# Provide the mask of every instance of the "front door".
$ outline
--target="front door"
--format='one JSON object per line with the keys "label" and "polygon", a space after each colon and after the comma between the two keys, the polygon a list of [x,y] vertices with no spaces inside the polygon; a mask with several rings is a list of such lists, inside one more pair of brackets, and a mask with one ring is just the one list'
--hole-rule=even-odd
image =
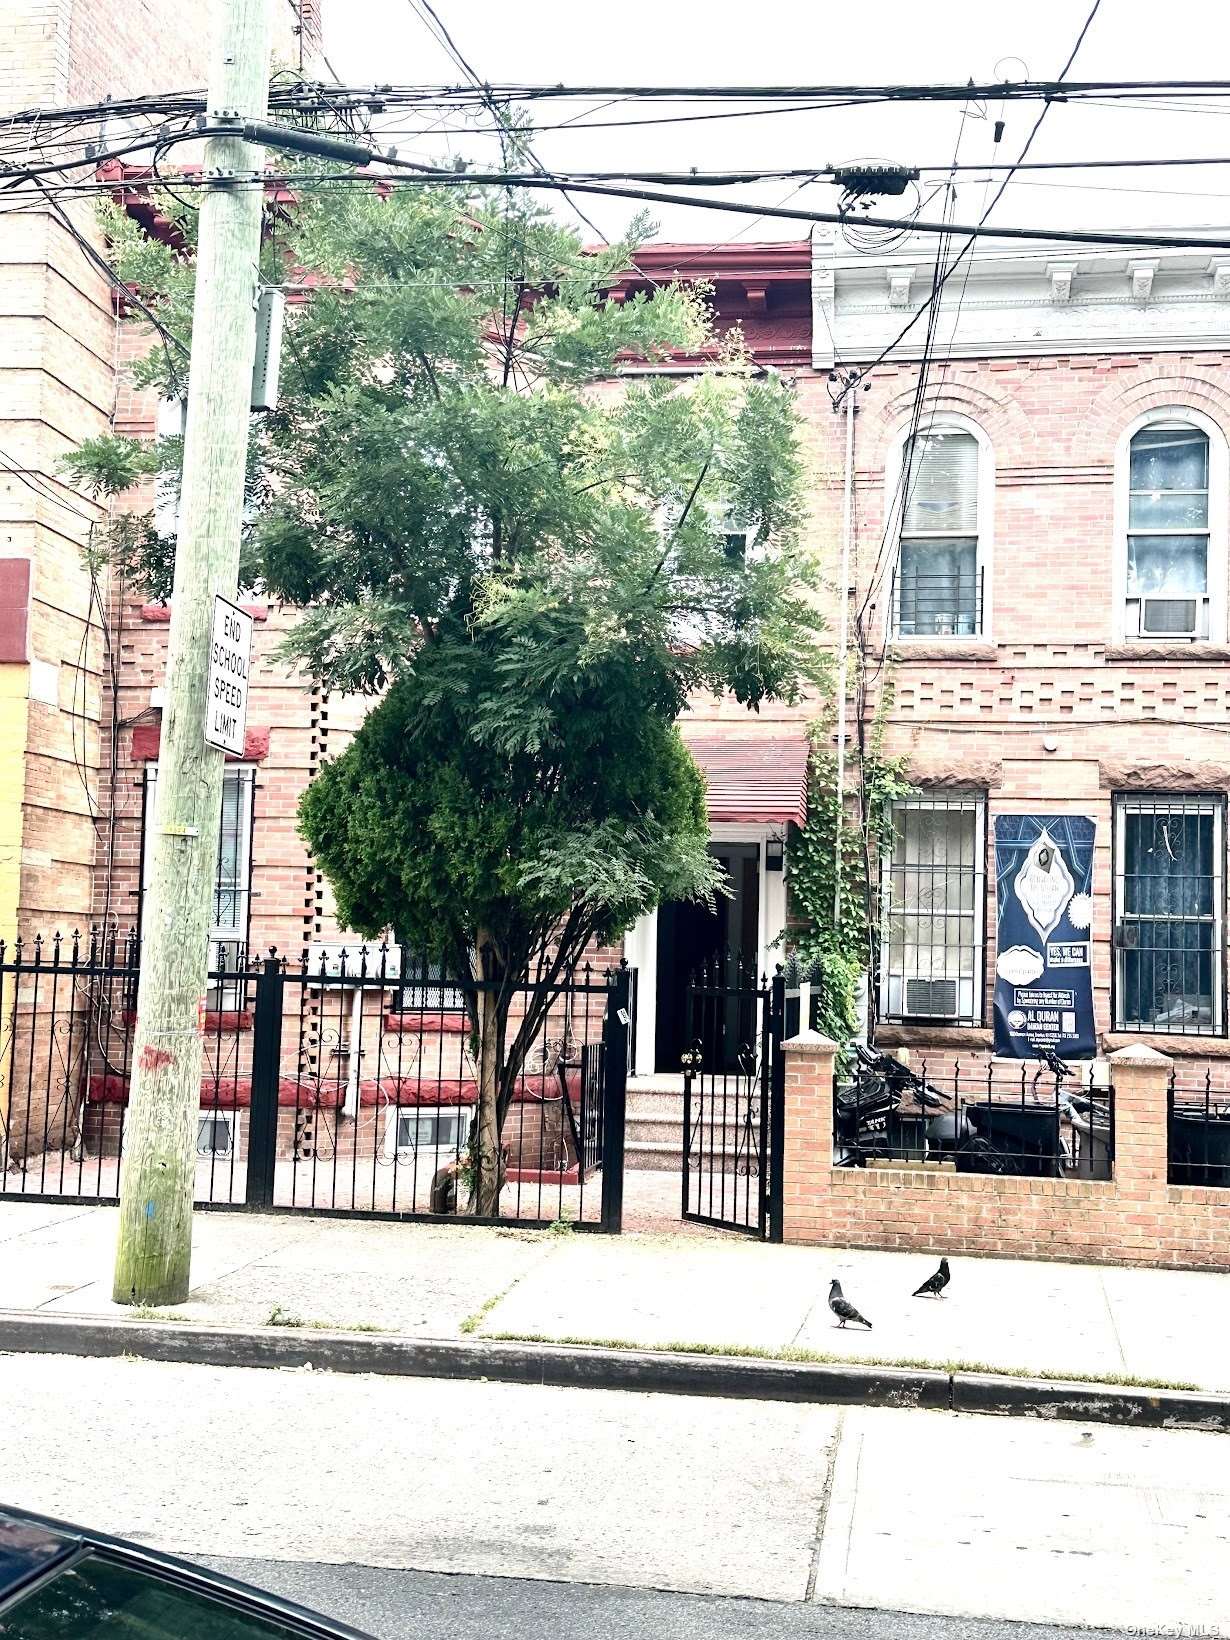
{"label": "front door", "polygon": [[[760,897],[759,844],[715,842],[708,847],[725,869],[728,893],[716,895],[713,909],[696,902],[666,902],[657,911],[655,1068],[660,1072],[678,1072],[696,1026],[688,1020],[688,985],[707,966],[720,963],[724,972],[756,974],[759,961]],[[735,1068],[741,1029],[738,1004],[732,1005],[706,1051],[724,1063],[713,1068]]]}

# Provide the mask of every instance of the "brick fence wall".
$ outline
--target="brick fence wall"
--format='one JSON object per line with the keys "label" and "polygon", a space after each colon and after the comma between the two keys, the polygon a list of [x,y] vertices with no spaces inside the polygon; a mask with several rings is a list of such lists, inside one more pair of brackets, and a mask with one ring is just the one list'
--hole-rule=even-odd
{"label": "brick fence wall", "polygon": [[1167,1184],[1167,1087],[1171,1065],[1165,1056],[1146,1046],[1127,1047],[1110,1056],[1115,1102],[1115,1177],[1109,1182],[949,1173],[932,1167],[842,1168],[833,1167],[832,1109],[835,1044],[810,1031],[785,1043],[784,1229],[787,1242],[902,1250],[1081,1260],[1101,1263],[1230,1270],[1230,1190]]}

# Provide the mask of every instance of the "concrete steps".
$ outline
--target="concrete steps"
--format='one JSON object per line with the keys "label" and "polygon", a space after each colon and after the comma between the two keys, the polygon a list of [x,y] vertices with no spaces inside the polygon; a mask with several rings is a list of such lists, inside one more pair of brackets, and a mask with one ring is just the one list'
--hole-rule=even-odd
{"label": "concrete steps", "polygon": [[[684,1101],[682,1076],[656,1076],[635,1078],[628,1084],[625,1131],[625,1166],[633,1170],[682,1172],[683,1152]],[[722,1152],[729,1158],[728,1166],[732,1171],[741,1142],[740,1119],[744,1108],[732,1085],[723,1114],[720,1095],[714,1100],[706,1099],[704,1111],[706,1156],[713,1155],[715,1169],[720,1169]],[[701,1112],[694,1106],[694,1118]]]}

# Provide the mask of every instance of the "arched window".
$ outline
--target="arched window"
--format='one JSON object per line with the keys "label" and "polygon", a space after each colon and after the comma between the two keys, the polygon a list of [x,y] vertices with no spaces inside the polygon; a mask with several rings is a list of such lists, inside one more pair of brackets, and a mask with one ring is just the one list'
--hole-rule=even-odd
{"label": "arched window", "polygon": [[1225,532],[1226,444],[1217,426],[1195,411],[1178,407],[1152,412],[1128,430],[1121,444],[1117,466],[1118,564],[1122,634],[1127,639],[1181,642],[1223,637],[1225,625]]}
{"label": "arched window", "polygon": [[924,638],[979,635],[984,631],[984,586],[990,518],[984,493],[991,466],[978,435],[965,424],[944,421],[903,441],[901,464],[890,506],[901,517],[900,542],[893,601],[895,631],[898,636]]}
{"label": "arched window", "polygon": [[1143,427],[1130,439],[1126,583],[1128,630],[1143,636],[1196,638],[1209,636],[1209,436],[1191,423],[1166,420]]}

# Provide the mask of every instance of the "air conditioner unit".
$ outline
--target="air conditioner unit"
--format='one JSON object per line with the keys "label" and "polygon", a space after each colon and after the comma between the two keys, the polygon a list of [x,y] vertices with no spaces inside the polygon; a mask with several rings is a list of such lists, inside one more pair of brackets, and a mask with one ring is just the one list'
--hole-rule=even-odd
{"label": "air conditioner unit", "polygon": [[905,985],[905,1014],[909,1017],[921,1018],[954,1019],[958,1014],[958,984],[957,979],[907,978]]}
{"label": "air conditioner unit", "polygon": [[1178,637],[1196,637],[1198,633],[1202,602],[1200,598],[1143,598],[1141,602],[1140,631],[1142,635]]}

